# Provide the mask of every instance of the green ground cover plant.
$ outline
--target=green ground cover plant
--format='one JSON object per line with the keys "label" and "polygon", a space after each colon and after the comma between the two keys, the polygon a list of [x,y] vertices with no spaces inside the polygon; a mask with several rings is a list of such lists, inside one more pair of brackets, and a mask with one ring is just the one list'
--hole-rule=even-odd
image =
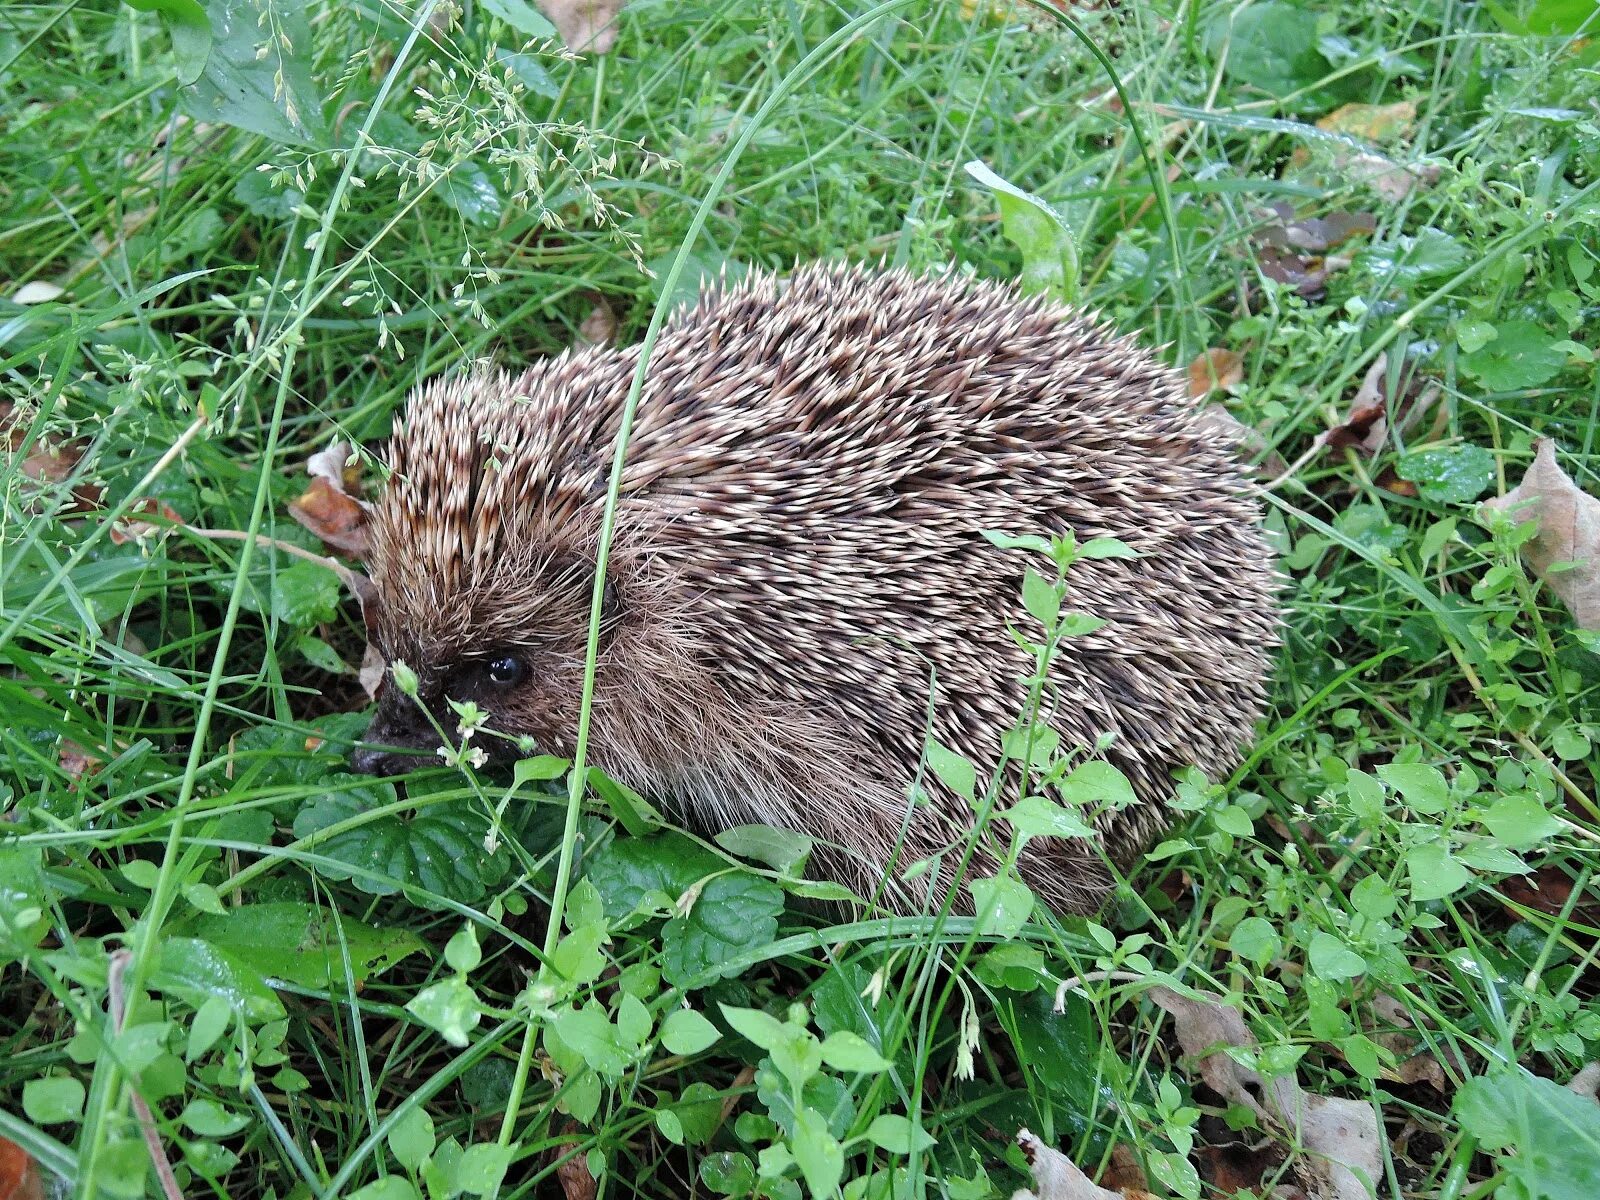
{"label": "green ground cover plant", "polygon": [[[0,426],[7,440],[0,581],[0,1195],[362,1197],[993,1197],[1030,1185],[1022,1128],[1120,1195],[1578,1200],[1600,1195],[1596,741],[1600,739],[1600,521],[1593,513],[1600,418],[1600,22],[1587,0],[1092,5],[634,0],[607,55],[573,56],[528,3],[86,0],[7,6],[0,18]],[[1248,430],[1284,575],[1285,647],[1255,749],[1230,780],[1186,779],[1174,826],[1098,918],[1053,919],[1007,874],[978,887],[979,916],[892,917],[805,876],[806,838],[748,827],[709,841],[657,823],[645,798],[562,759],[529,757],[506,779],[459,759],[395,782],[350,774],[343,757],[366,725],[362,620],[321,539],[292,518],[312,457],[337,441],[375,451],[414,384],[482,357],[516,363],[597,336],[632,343],[712,276],[830,257],[1013,278],[1093,308],[1189,372],[1195,395]],[[1048,745],[1021,712],[1012,743],[1054,794],[1016,816],[1022,835],[1073,834],[1122,784],[1076,748]],[[1120,549],[1006,531],[996,552],[1031,556],[1026,598],[1040,665],[1086,621],[1060,604],[1075,558]],[[1283,1117],[1284,1088],[1371,1125],[1370,1171],[1330,1169],[1348,1150]],[[1542,517],[1481,503],[1510,493],[1541,452],[1567,474]],[[932,745],[926,767],[988,811],[991,782]],[[1234,1014],[1223,1049],[1203,1031],[1218,999]]]}

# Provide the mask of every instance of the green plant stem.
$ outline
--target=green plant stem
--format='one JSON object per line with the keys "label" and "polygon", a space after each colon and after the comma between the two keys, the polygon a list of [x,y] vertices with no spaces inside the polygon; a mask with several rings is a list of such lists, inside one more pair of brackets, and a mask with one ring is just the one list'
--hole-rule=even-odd
{"label": "green plant stem", "polygon": [[[299,345],[299,326],[309,312],[316,281],[342,201],[377,116],[439,0],[426,0],[387,72],[324,209],[302,289],[301,302],[286,331],[286,345],[251,511],[235,576],[241,582],[247,578],[266,513],[274,460],[290,393],[290,370]],[[202,760],[208,752],[207,738],[245,589],[237,585],[230,593],[173,812],[171,825],[156,882],[148,903],[133,932],[133,957],[128,976],[128,992],[137,999],[151,969],[157,934],[177,894],[176,874],[188,806],[192,800]],[[79,1197],[90,1200],[97,1194],[97,1170],[109,1123],[104,1118],[123,1104],[123,1092],[120,1066],[108,1055],[97,1066],[93,1080],[99,1103],[87,1110],[80,1155]],[[182,451],[175,445],[151,471],[155,474]],[[192,439],[205,424],[203,415],[192,424],[185,438]]]}

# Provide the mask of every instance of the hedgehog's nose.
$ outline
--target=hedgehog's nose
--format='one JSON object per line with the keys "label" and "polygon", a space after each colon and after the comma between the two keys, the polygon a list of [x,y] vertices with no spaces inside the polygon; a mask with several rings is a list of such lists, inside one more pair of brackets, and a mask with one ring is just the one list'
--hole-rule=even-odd
{"label": "hedgehog's nose", "polygon": [[420,753],[399,753],[360,746],[350,752],[347,761],[352,770],[359,773],[385,777],[404,774],[422,765]]}

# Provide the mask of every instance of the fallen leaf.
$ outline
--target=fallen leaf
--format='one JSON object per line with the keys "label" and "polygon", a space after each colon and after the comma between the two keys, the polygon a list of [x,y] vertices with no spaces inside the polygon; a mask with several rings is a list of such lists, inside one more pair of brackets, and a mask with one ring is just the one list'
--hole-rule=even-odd
{"label": "fallen leaf", "polygon": [[1148,1179],[1136,1155],[1127,1143],[1118,1142],[1113,1149],[1110,1161],[1102,1175],[1102,1185],[1114,1192],[1121,1192],[1125,1200],[1155,1200],[1150,1193]]}
{"label": "fallen leaf", "polygon": [[578,331],[578,340],[580,344],[588,346],[608,346],[615,343],[618,331],[618,321],[615,313],[604,298],[600,298],[580,325]]}
{"label": "fallen leaf", "polygon": [[1095,1184],[1063,1154],[1045,1144],[1025,1128],[1018,1132],[1016,1141],[1028,1161],[1035,1185],[1033,1192],[1020,1189],[1013,1194],[1012,1200],[1129,1200],[1123,1193],[1110,1191]]}
{"label": "fallen leaf", "polygon": [[1273,1129],[1309,1153],[1294,1158],[1295,1173],[1311,1200],[1370,1200],[1370,1185],[1380,1179],[1380,1129],[1371,1103],[1305,1094],[1291,1074],[1267,1079],[1227,1055],[1225,1048],[1254,1048],[1257,1044],[1239,1013],[1219,997],[1192,998],[1162,986],[1150,990],[1150,998],[1174,1017],[1175,1032],[1186,1057],[1194,1059],[1204,1081],[1218,1094],[1255,1112],[1266,1128]]}
{"label": "fallen leaf", "polygon": [[1407,137],[1413,132],[1417,110],[1414,102],[1400,101],[1386,105],[1377,105],[1354,103],[1346,104],[1317,120],[1316,126],[1325,131],[1347,134],[1375,142],[1385,142]]}
{"label": "fallen leaf", "polygon": [[352,493],[359,483],[359,465],[350,466],[348,447],[342,442],[335,442],[331,447],[307,458],[307,471],[312,481],[306,492],[288,503],[289,514],[300,524],[332,548],[363,560],[368,552],[368,532],[369,506]]}
{"label": "fallen leaf", "polygon": [[58,285],[47,281],[35,280],[21,286],[10,297],[13,303],[25,306],[53,301],[64,294],[64,289]]}
{"label": "fallen leaf", "polygon": [[63,772],[75,784],[81,783],[85,778],[91,776],[101,767],[103,760],[69,739],[62,738],[59,745],[59,764]]}
{"label": "fallen leaf", "polygon": [[358,673],[358,681],[369,699],[375,700],[387,669],[387,662],[384,656],[374,643],[369,642],[365,649],[361,666]]}
{"label": "fallen leaf", "polygon": [[1587,1063],[1565,1086],[1571,1091],[1580,1096],[1597,1100],[1597,1090],[1600,1090],[1600,1061]]}
{"label": "fallen leaf", "polygon": [[[185,524],[181,515],[168,505],[155,497],[147,497],[135,503],[125,515],[113,524],[109,536],[113,544],[121,545],[133,542],[140,542],[166,531],[175,525]],[[154,516],[159,516],[160,522],[145,519]]]}
{"label": "fallen leaf", "polygon": [[1350,257],[1326,253],[1352,238],[1372,233],[1376,227],[1375,217],[1369,213],[1334,211],[1323,216],[1299,215],[1288,202],[1280,201],[1259,210],[1264,222],[1252,235],[1257,267],[1267,278],[1294,288],[1297,294],[1310,299],[1317,299],[1325,292],[1328,276],[1350,265]]}
{"label": "fallen leaf", "polygon": [[1236,352],[1222,348],[1211,348],[1196,357],[1189,365],[1187,371],[1189,395],[1197,399],[1208,395],[1214,390],[1224,390],[1238,385],[1243,380],[1242,357]]}
{"label": "fallen leaf", "polygon": [[360,459],[349,451],[349,447],[342,441],[335,441],[325,450],[312,454],[307,460],[306,468],[308,476],[314,479],[323,478],[340,491],[352,494],[360,486]]}
{"label": "fallen leaf", "polygon": [[[1229,1196],[1242,1192],[1261,1193],[1264,1181],[1279,1172],[1285,1156],[1276,1143],[1268,1141],[1265,1145],[1246,1144],[1234,1136],[1195,1145],[1198,1173],[1218,1193]],[[1206,1125],[1214,1125],[1227,1134],[1226,1126],[1222,1121],[1214,1119]]]}
{"label": "fallen leaf", "polygon": [[1388,431],[1387,416],[1387,403],[1382,387],[1388,367],[1387,354],[1380,353],[1366,373],[1342,421],[1318,437],[1322,444],[1334,449],[1355,448],[1368,455],[1374,454],[1382,448]]}
{"label": "fallen leaf", "polygon": [[608,53],[615,43],[617,32],[616,19],[626,0],[540,0],[539,8],[556,27],[567,47],[576,52],[590,51],[602,55]]}
{"label": "fallen leaf", "polygon": [[[556,1174],[566,1200],[595,1200],[597,1193],[597,1183],[588,1166],[587,1158],[576,1141],[568,1141],[556,1145],[550,1152],[553,1161],[557,1163]],[[577,1126],[569,1121],[562,1132],[569,1136],[577,1133]]]}
{"label": "fallen leaf", "polygon": [[1484,507],[1511,514],[1519,522],[1538,521],[1538,532],[1520,548],[1535,574],[1558,595],[1582,629],[1600,629],[1600,501],[1582,491],[1557,463],[1553,441],[1543,437],[1535,443],[1535,458],[1519,485],[1504,496],[1482,502]]}
{"label": "fallen leaf", "polygon": [[36,1163],[23,1149],[4,1137],[0,1137],[0,1200],[43,1200],[45,1191],[42,1174]]}
{"label": "fallen leaf", "polygon": [[1438,180],[1440,171],[1436,164],[1405,165],[1378,153],[1363,153],[1350,156],[1339,163],[1351,182],[1364,183],[1386,201],[1396,204],[1418,186],[1430,186]]}
{"label": "fallen leaf", "polygon": [[[13,468],[20,477],[41,484],[56,484],[64,482],[78,472],[85,450],[81,442],[57,443],[46,436],[35,440],[26,457]],[[17,408],[9,401],[0,400],[0,445],[13,454],[20,450],[27,439],[27,429]],[[103,491],[96,484],[81,482],[72,489],[72,500],[58,511],[62,516],[93,511],[99,507]]]}
{"label": "fallen leaf", "polygon": [[1292,205],[1280,200],[1261,210],[1263,216],[1273,217],[1253,235],[1259,244],[1285,250],[1321,254],[1340,245],[1353,237],[1371,234],[1377,228],[1374,214],[1362,212],[1334,211],[1323,216],[1297,215]]}

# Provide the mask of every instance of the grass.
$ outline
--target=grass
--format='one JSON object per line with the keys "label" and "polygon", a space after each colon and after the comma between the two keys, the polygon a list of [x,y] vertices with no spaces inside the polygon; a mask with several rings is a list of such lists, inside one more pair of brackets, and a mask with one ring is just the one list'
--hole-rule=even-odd
{"label": "grass", "polygon": [[[1560,6],[1209,4],[1075,10],[1080,38],[1040,9],[635,2],[608,57],[566,60],[480,7],[446,22],[440,8],[293,3],[206,2],[215,41],[196,92],[183,5],[145,13],[107,2],[13,6],[1,17],[0,367],[12,425],[1,563],[0,1132],[84,1196],[141,1196],[158,1188],[127,1085],[135,1080],[185,1196],[580,1195],[583,1170],[610,1196],[827,1194],[980,1198],[1023,1186],[1022,1126],[1094,1173],[1131,1153],[1157,1195],[1264,1194],[1314,1158],[1248,1128],[1262,1119],[1206,1086],[1149,991],[1157,983],[1227,994],[1259,1043],[1234,1055],[1317,1094],[1363,1100],[1382,1118],[1381,1197],[1590,1196],[1600,1172],[1593,1102],[1552,1091],[1595,1057],[1597,646],[1526,566],[1514,527],[1476,519],[1475,501],[1513,487],[1544,435],[1579,485],[1593,488],[1600,381],[1586,337],[1600,302],[1600,92],[1592,44],[1564,36]],[[1270,488],[1267,520],[1284,558],[1287,644],[1255,750],[1232,781],[1183,793],[1187,812],[1098,921],[901,919],[807,905],[791,838],[747,839],[738,861],[681,834],[631,835],[629,800],[605,789],[569,829],[561,764],[538,759],[514,782],[440,769],[395,786],[345,775],[339,756],[363,727],[362,624],[331,573],[254,541],[205,539],[195,529],[249,532],[321,552],[287,514],[310,455],[338,436],[375,448],[412,385],[476,357],[522,360],[562,349],[602,301],[626,343],[643,337],[680,247],[686,289],[704,273],[842,256],[1011,278],[1062,251],[1059,229],[1014,245],[971,160],[1051,204],[1072,236],[1058,284],[1183,367],[1208,348],[1235,354],[1216,400],[1295,470]],[[1374,449],[1313,448],[1372,376],[1391,418]],[[123,540],[129,511],[153,496],[184,522]],[[1364,232],[1309,253],[1334,214],[1371,217]],[[1373,148],[1417,174],[1371,176]]]}

